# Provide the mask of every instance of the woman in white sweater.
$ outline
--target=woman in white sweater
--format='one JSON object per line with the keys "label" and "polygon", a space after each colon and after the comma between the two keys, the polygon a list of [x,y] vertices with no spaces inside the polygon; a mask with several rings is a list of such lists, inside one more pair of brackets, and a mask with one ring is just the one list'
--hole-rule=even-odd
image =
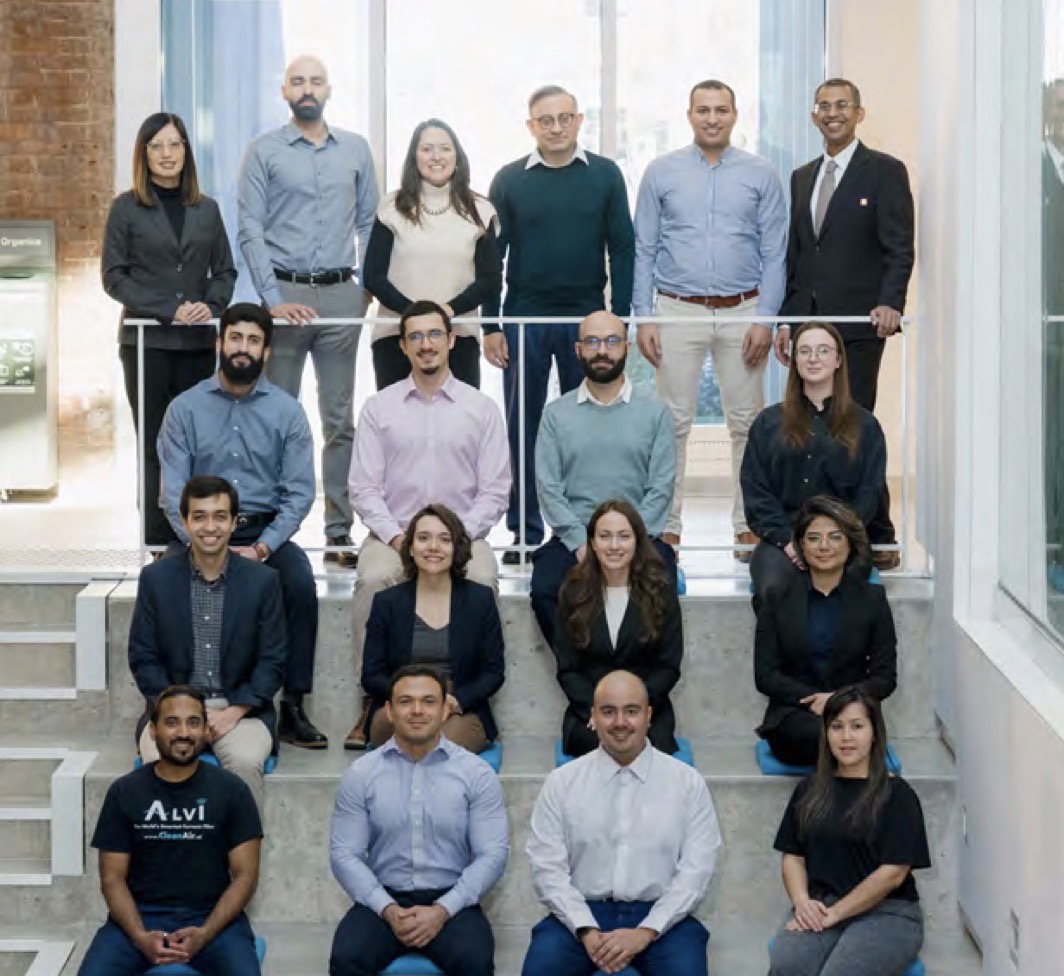
{"label": "woman in white sweater", "polygon": [[[451,316],[473,315],[483,302],[501,289],[502,271],[497,245],[498,218],[489,200],[471,190],[469,160],[451,126],[437,119],[427,119],[415,128],[404,163],[400,187],[380,204],[364,262],[364,287],[379,301],[381,321],[375,325],[372,340],[373,362],[378,390],[410,375],[410,364],[399,347],[398,316],[414,300],[431,299],[446,307]],[[456,323],[456,341],[450,356],[450,369],[460,381],[480,387],[480,331],[477,325]]]}

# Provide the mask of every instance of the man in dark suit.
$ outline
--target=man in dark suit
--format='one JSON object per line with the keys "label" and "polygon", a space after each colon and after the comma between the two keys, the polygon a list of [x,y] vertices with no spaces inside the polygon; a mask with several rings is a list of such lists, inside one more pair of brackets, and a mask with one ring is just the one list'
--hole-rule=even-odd
{"label": "man in dark suit", "polygon": [[[286,635],[279,575],[272,569],[229,550],[229,545],[239,507],[237,491],[225,479],[201,474],[189,480],[181,493],[180,511],[190,544],[185,552],[149,565],[141,573],[128,647],[129,668],[150,709],[153,699],[170,685],[190,685],[203,691],[207,699],[208,739],[222,766],[244,779],[262,810],[264,763],[275,747],[276,717],[273,699],[281,687],[286,657]],[[141,757],[148,763],[159,757],[146,723],[139,733]]]}
{"label": "man in dark suit", "polygon": [[[791,178],[791,216],[787,258],[787,285],[781,316],[869,316],[869,324],[841,323],[837,325],[843,335],[852,397],[863,407],[874,411],[879,369],[887,338],[899,331],[914,260],[914,207],[906,167],[900,160],[864,146],[856,137],[857,126],[865,117],[858,88],[847,79],[830,78],[818,87],[811,119],[824,137],[825,154],[794,171]],[[868,529],[872,544],[889,545],[897,541],[889,516],[889,497],[884,489],[879,511]],[[789,364],[789,329],[781,329],[776,338],[776,354],[782,363]],[[881,568],[895,568],[900,560],[896,551],[876,553],[875,562]]]}

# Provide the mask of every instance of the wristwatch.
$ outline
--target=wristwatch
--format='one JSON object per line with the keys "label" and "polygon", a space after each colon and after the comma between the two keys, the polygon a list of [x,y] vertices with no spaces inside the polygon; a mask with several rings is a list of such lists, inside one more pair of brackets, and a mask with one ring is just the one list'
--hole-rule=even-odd
{"label": "wristwatch", "polygon": [[269,547],[260,541],[258,541],[252,545],[252,548],[258,556],[260,562],[264,562],[269,558],[272,553]]}

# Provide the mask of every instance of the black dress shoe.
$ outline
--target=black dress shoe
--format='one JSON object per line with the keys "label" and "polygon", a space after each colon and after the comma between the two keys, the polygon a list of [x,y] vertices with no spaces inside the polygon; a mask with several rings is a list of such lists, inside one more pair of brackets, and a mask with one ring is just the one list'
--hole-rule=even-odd
{"label": "black dress shoe", "polygon": [[345,535],[337,537],[329,538],[325,541],[328,547],[339,547],[345,550],[340,552],[325,552],[324,557],[324,563],[334,563],[342,568],[356,568],[358,560],[358,551],[349,535]]}
{"label": "black dress shoe", "polygon": [[300,748],[315,750],[327,749],[328,745],[328,738],[315,727],[306,714],[301,701],[283,700],[281,701],[278,737],[281,741]]}
{"label": "black dress shoe", "polygon": [[[515,537],[512,544],[512,548],[505,550],[502,556],[502,564],[507,565],[516,566],[521,564],[520,540]],[[537,548],[537,544],[527,543],[527,548],[524,559],[526,563],[532,562],[532,552]]]}

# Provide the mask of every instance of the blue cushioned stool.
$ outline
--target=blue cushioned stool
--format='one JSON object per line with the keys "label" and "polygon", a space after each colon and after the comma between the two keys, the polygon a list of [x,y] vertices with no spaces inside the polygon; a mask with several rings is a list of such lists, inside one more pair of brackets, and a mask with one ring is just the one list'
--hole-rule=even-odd
{"label": "blue cushioned stool", "polygon": [[[902,976],[926,976],[925,967],[921,959],[917,958],[903,973]],[[775,938],[769,940],[768,947],[770,954],[774,944]]]}
{"label": "blue cushioned stool", "polygon": [[[689,740],[676,736],[678,748],[673,757],[690,766],[694,766],[693,752]],[[555,766],[559,767],[571,761],[576,757],[564,753],[562,741],[559,737],[555,744]]]}
{"label": "blue cushioned stool", "polygon": [[380,976],[444,976],[443,971],[425,957],[417,953],[409,953],[398,958],[382,971]]}
{"label": "blue cushioned stool", "polygon": [[[173,963],[154,967],[146,972],[145,976],[199,976],[199,971],[189,965],[178,963]],[[261,966],[266,953],[266,944],[264,939],[258,935],[254,937],[256,955]]]}
{"label": "blue cushioned stool", "polygon": [[678,564],[676,567],[677,594],[681,596],[687,594],[687,585],[686,576],[683,569]]}
{"label": "blue cushioned stool", "polygon": [[[266,758],[264,765],[264,774],[268,775],[275,770],[277,763],[277,756],[272,754]],[[200,754],[199,759],[204,762],[216,766],[221,766],[216,756],[211,751],[206,751]],[[142,759],[139,755],[135,757],[134,765],[133,769],[140,769],[144,763]]]}
{"label": "blue cushioned stool", "polygon": [[[790,765],[782,762],[773,754],[767,740],[758,740],[755,750],[756,759],[761,770],[764,775],[784,776],[805,776],[814,772],[815,766],[800,766]],[[901,775],[902,771],[901,763],[889,742],[886,749],[886,762],[888,770],[896,775]]]}

